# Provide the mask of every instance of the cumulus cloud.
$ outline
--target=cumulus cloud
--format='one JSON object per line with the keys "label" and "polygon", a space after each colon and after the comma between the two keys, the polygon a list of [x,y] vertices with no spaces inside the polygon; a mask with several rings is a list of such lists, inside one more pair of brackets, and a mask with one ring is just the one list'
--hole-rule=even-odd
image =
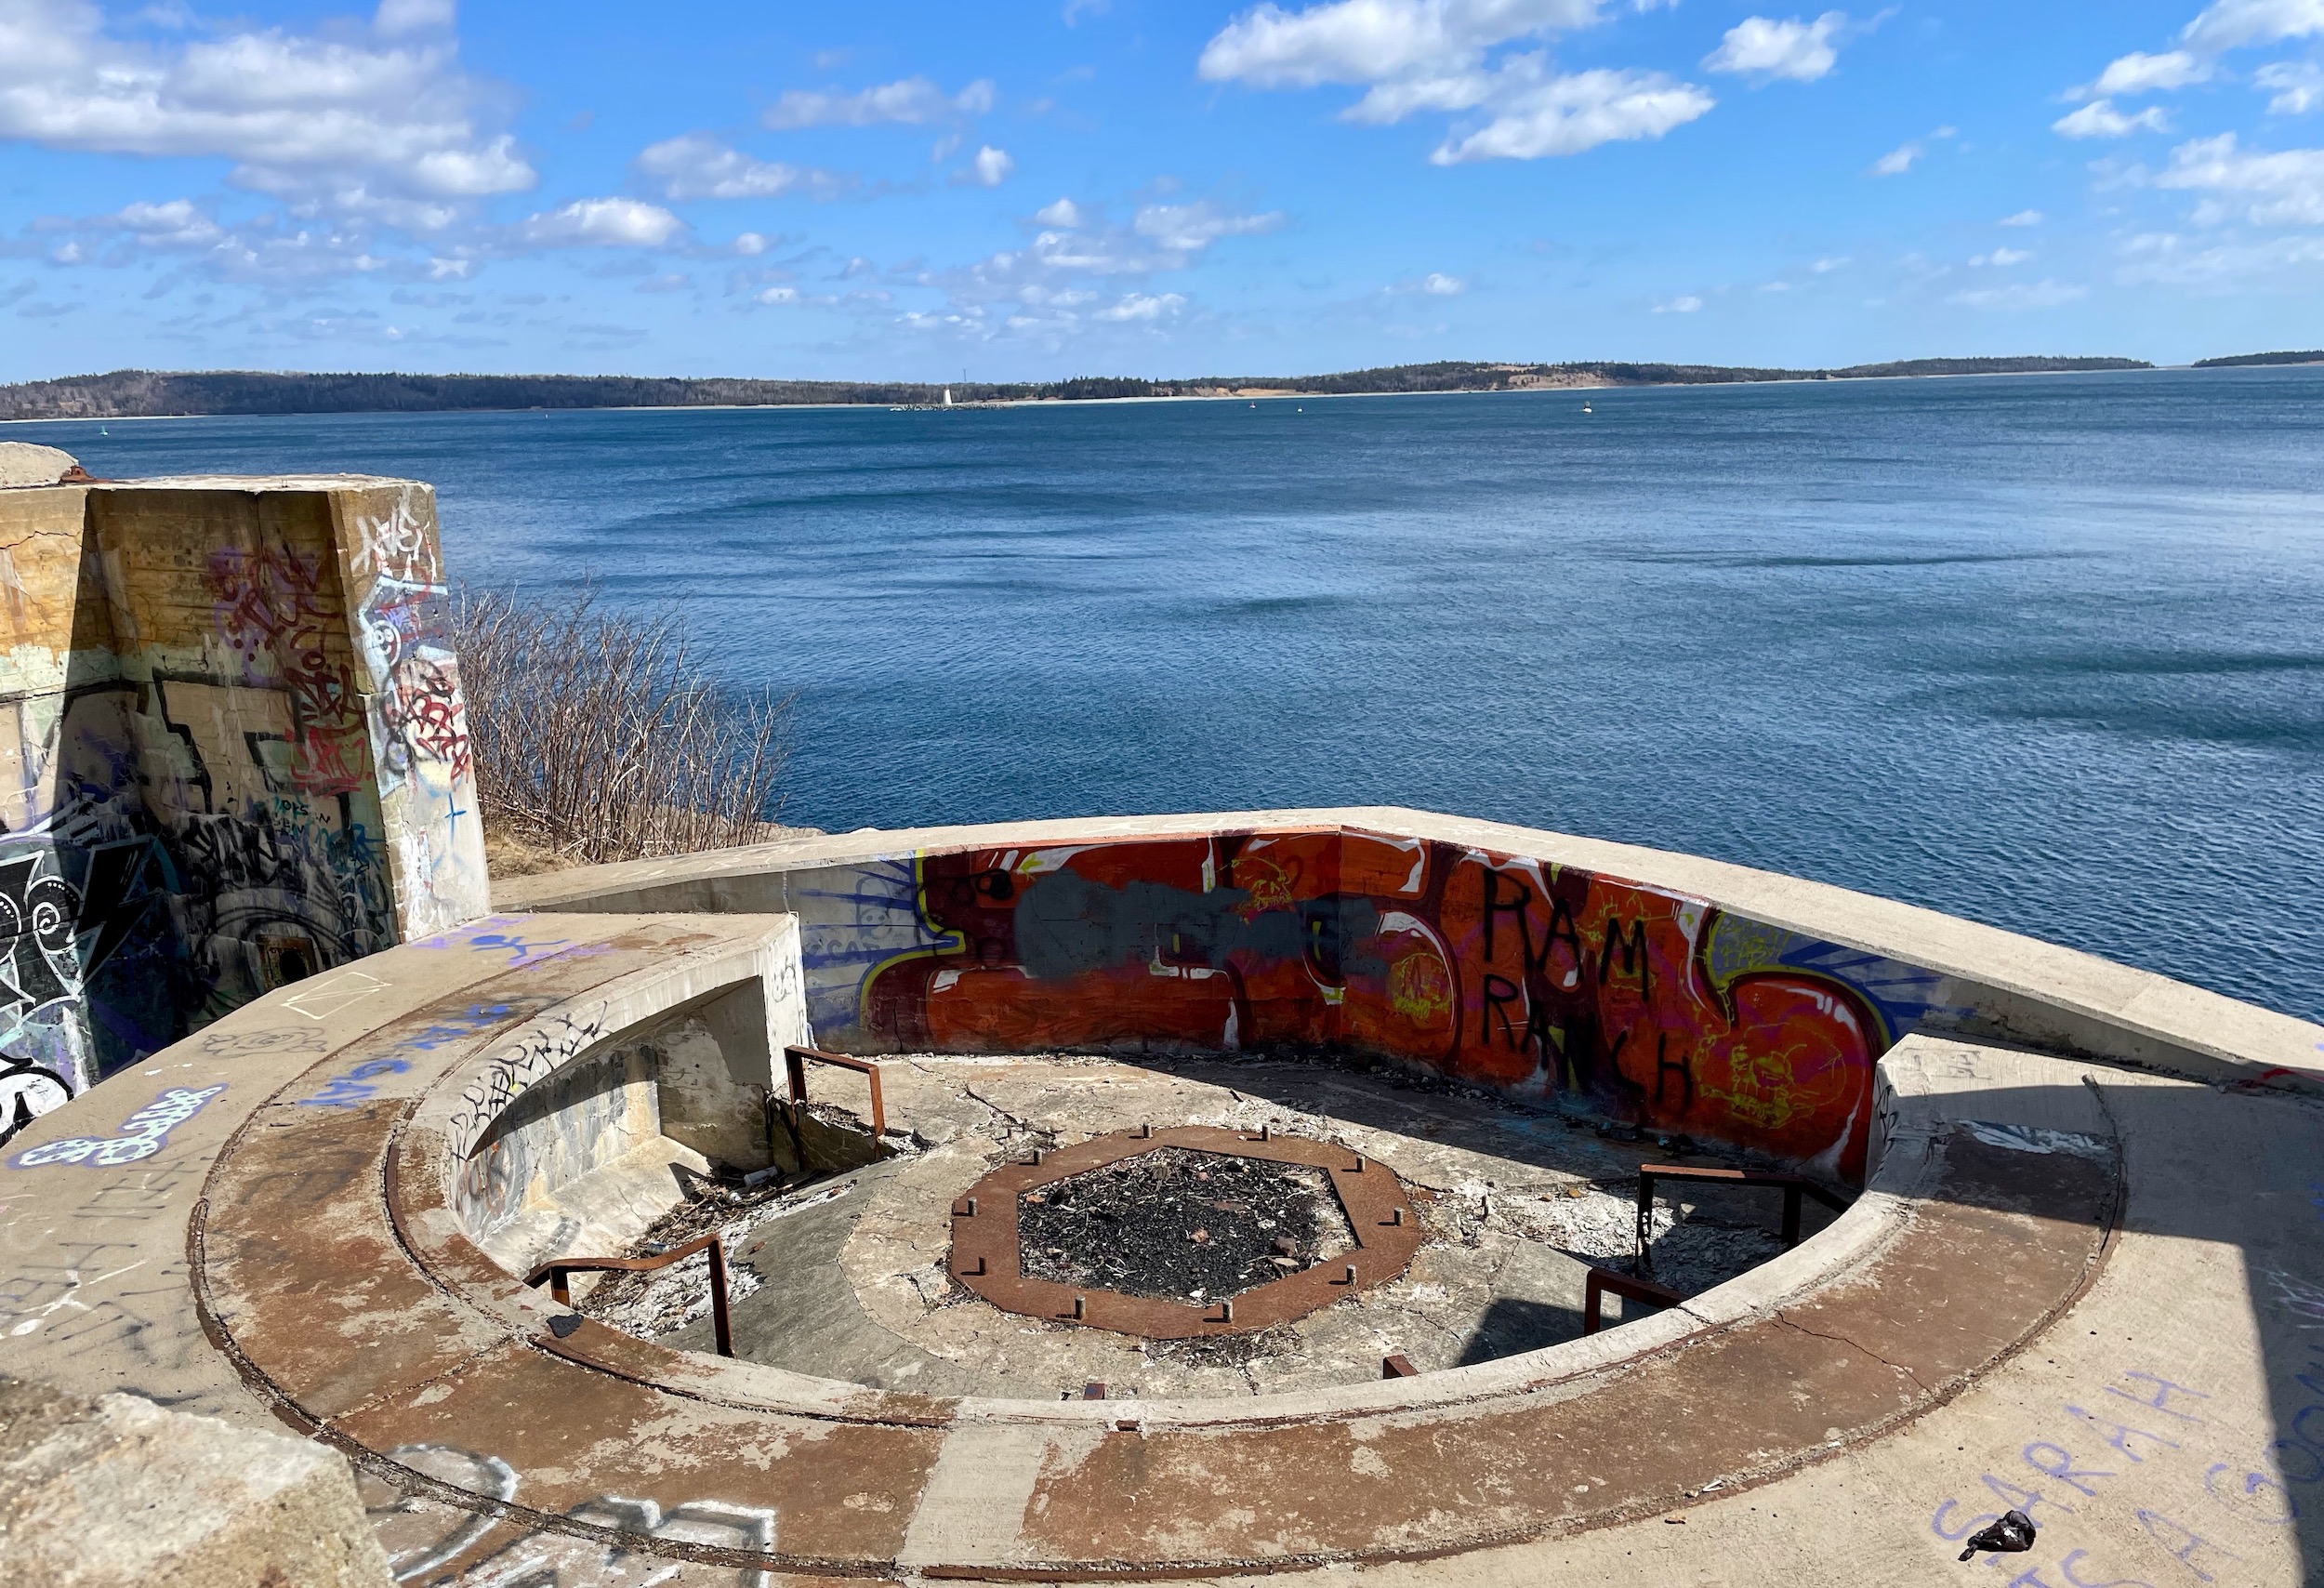
{"label": "cumulus cloud", "polygon": [[2160,284],[2197,290],[2229,291],[2250,280],[2277,277],[2299,281],[2312,279],[2315,269],[2324,263],[2324,237],[2312,233],[2283,235],[2254,242],[2241,240],[2199,244],[2173,233],[2144,233],[2126,240],[2119,249],[2124,261],[2116,273],[2127,285]]}
{"label": "cumulus cloud", "polygon": [[1652,313],[1695,313],[1704,306],[1704,300],[1699,296],[1684,295],[1653,305]]}
{"label": "cumulus cloud", "polygon": [[1094,319],[1117,323],[1135,322],[1154,322],[1176,315],[1184,306],[1186,299],[1180,294],[1143,295],[1133,292],[1123,296],[1115,304],[1095,312]]}
{"label": "cumulus cloud", "polygon": [[1702,65],[1710,72],[1751,76],[1767,82],[1780,78],[1810,83],[1829,73],[1837,62],[1836,38],[1848,25],[1844,12],[1828,11],[1811,22],[1796,19],[1779,20],[1753,15],[1726,32],[1719,47],[1704,59]]}
{"label": "cumulus cloud", "polygon": [[689,134],[653,144],[640,152],[634,165],[639,173],[659,185],[665,197],[676,201],[693,199],[733,199],[779,196],[802,188],[826,192],[842,185],[839,179],[825,172],[754,159],[706,134]]}
{"label": "cumulus cloud", "polygon": [[2152,105],[2130,115],[2117,110],[2108,99],[2097,99],[2053,122],[2052,130],[2072,139],[2119,138],[2138,130],[2169,131],[2168,116],[2161,107]]}
{"label": "cumulus cloud", "polygon": [[2197,211],[2198,224],[2213,224],[2236,215],[2262,226],[2324,226],[2324,149],[2298,149],[2270,152],[2243,149],[2234,133],[2185,143],[2173,150],[2171,165],[2152,179],[2159,188],[2197,191],[2212,195]]}
{"label": "cumulus cloud", "polygon": [[2272,94],[2267,108],[2271,114],[2304,115],[2324,105],[2324,67],[2313,62],[2277,62],[2262,66],[2253,75],[2254,84]]}
{"label": "cumulus cloud", "polygon": [[864,126],[882,124],[930,125],[988,112],[995,103],[995,85],[989,80],[976,80],[956,94],[947,96],[929,77],[916,76],[851,93],[788,90],[763,114],[766,126],[780,130],[816,126]]}
{"label": "cumulus cloud", "polygon": [[956,177],[956,182],[990,188],[1000,186],[1013,169],[1015,164],[1011,156],[1000,149],[988,145],[980,148],[967,168]]}
{"label": "cumulus cloud", "polygon": [[1082,224],[1082,211],[1070,198],[1062,197],[1034,213],[1034,219],[1043,226],[1071,230]]}
{"label": "cumulus cloud", "polygon": [[360,34],[307,35],[282,29],[209,31],[181,46],[156,46],[118,38],[91,0],[9,0],[0,10],[0,135],[62,149],[132,155],[220,157],[235,162],[233,179],[244,187],[356,212],[398,200],[468,200],[531,188],[537,178],[510,136],[494,129],[503,94],[458,70],[446,0],[387,0],[375,20],[376,42]]}
{"label": "cumulus cloud", "polygon": [[2132,96],[2146,92],[2172,90],[2210,79],[2212,69],[2209,62],[2182,48],[2158,54],[2133,52],[2113,60],[2089,88],[2080,92],[2097,97]]}
{"label": "cumulus cloud", "polygon": [[2192,49],[2207,53],[2324,33],[2324,0],[2216,0],[2185,28],[2181,39]]}
{"label": "cumulus cloud", "polygon": [[1269,0],[1231,21],[1206,45],[1197,68],[1205,81],[1243,83],[1261,88],[1305,88],[1328,84],[1362,85],[1367,91],[1342,114],[1353,122],[1387,126],[1419,112],[1476,113],[1431,156],[1440,165],[1495,158],[1528,158],[1574,153],[1611,139],[1655,138],[1710,111],[1713,102],[1702,90],[1657,73],[1606,69],[1565,75],[1554,73],[1542,50],[1491,56],[1503,46],[1592,25],[1601,20],[1601,0],[1330,0],[1291,12]]}
{"label": "cumulus cloud", "polygon": [[1872,174],[1884,177],[1906,174],[1925,153],[1925,146],[1920,140],[1910,140],[1878,159],[1870,168]]}
{"label": "cumulus cloud", "polygon": [[2042,212],[2029,208],[2001,218],[1997,224],[2005,227],[2029,227],[2040,225],[2044,218]]}
{"label": "cumulus cloud", "polygon": [[1547,74],[1538,57],[1523,57],[1505,67],[1484,102],[1491,116],[1478,130],[1449,139],[1431,153],[1431,162],[1441,165],[1499,158],[1527,159],[1578,153],[1609,141],[1658,139],[1672,128],[1706,114],[1716,102],[1700,89],[1658,73],[1604,69],[1558,75]]}
{"label": "cumulus cloud", "polygon": [[2033,251],[1999,247],[1987,253],[1971,257],[1967,262],[1973,268],[2010,267],[2035,258]]}
{"label": "cumulus cloud", "polygon": [[1138,237],[1150,239],[1173,256],[1195,254],[1221,237],[1261,233],[1279,229],[1285,218],[1281,212],[1243,215],[1231,214],[1207,200],[1188,205],[1150,205],[1139,208],[1132,224]]}
{"label": "cumulus cloud", "polygon": [[666,208],[628,198],[605,197],[581,200],[528,218],[516,228],[516,238],[525,245],[537,247],[572,246],[659,247],[685,230],[685,223]]}
{"label": "cumulus cloud", "polygon": [[2005,286],[1961,291],[1951,295],[1947,301],[1972,308],[2004,310],[2024,310],[2057,307],[2086,296],[2088,288],[2079,285],[2064,284],[2047,278],[2036,284],[2012,284]]}
{"label": "cumulus cloud", "polygon": [[1465,292],[1467,285],[1463,279],[1440,272],[1432,272],[1419,280],[1419,288],[1422,293],[1434,296],[1456,296]]}

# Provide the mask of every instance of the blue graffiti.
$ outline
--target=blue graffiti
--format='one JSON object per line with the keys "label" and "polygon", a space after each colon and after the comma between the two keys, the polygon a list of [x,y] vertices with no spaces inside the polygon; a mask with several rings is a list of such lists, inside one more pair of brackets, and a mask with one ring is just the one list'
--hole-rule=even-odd
{"label": "blue graffiti", "polygon": [[97,1167],[119,1167],[154,1156],[165,1144],[171,1131],[196,1115],[210,1101],[228,1089],[222,1084],[196,1091],[179,1088],[165,1089],[150,1104],[129,1116],[114,1137],[68,1137],[26,1149],[9,1161],[19,1169],[75,1162]]}

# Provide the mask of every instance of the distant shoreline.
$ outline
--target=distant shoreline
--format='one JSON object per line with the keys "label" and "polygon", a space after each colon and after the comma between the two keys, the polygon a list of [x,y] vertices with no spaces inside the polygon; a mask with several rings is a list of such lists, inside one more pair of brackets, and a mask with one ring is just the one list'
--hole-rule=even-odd
{"label": "distant shoreline", "polygon": [[568,376],[435,376],[392,373],[162,372],[133,370],[0,386],[0,422],[101,422],[162,417],[248,417],[374,413],[720,409],[769,407],[868,408],[1012,407],[1132,401],[1261,401],[1363,395],[1446,395],[1767,384],[1999,374],[2087,373],[2152,368],[2136,359],[2032,356],[1927,359],[1817,370],[1592,361],[1562,364],[1446,362],[1308,376],[1151,380],[1142,377],[1079,377],[1043,383],[929,383]]}
{"label": "distant shoreline", "polygon": [[[172,422],[194,419],[354,417],[427,417],[446,414],[688,413],[878,411],[967,412],[1189,403],[1273,403],[1377,398],[1475,396],[1541,397],[1609,391],[1738,390],[1771,386],[1842,384],[1841,378],[1827,376],[1795,375],[1731,381],[1606,382],[1526,387],[1449,387],[1410,391],[1264,391],[1147,394],[1115,397],[976,399],[946,404],[936,403],[825,402],[567,404],[516,407],[347,408],[299,410],[123,414],[73,414],[0,417],[0,426]],[[1919,375],[1867,375],[1844,377],[1845,384],[2079,375],[2138,375],[2324,364],[2323,358],[2308,361],[2206,361],[2176,365],[2129,364],[2093,369],[2059,369],[1956,371]]]}

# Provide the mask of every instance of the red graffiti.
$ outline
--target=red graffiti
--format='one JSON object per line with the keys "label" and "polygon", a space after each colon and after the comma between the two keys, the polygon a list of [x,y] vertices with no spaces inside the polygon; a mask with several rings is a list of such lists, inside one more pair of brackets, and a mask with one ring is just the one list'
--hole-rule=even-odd
{"label": "red graffiti", "polygon": [[919,862],[919,911],[945,946],[885,967],[866,982],[862,1019],[870,1032],[899,1044],[999,1052],[1159,1042],[1201,1050],[1330,1044],[1426,1065],[1446,1075],[1523,1094],[1572,1093],[1639,1124],[1738,1143],[1858,1177],[1869,1122],[1872,1062],[1894,1037],[1867,998],[1829,975],[1776,962],[1763,929],[1667,892],[1443,843],[1335,832],[1248,835],[934,856]]}

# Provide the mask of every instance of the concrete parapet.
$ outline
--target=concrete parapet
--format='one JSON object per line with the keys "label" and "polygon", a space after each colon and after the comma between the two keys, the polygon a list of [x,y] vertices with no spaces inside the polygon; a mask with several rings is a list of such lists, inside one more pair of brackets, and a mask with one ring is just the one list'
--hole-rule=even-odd
{"label": "concrete parapet", "polygon": [[369,1588],[391,1581],[388,1560],[364,1513],[349,1463],[338,1452],[307,1440],[174,1411],[131,1396],[112,1394],[91,1400],[0,1375],[0,1588],[112,1588],[127,1583],[168,1583],[174,1588]]}
{"label": "concrete parapet", "polygon": [[359,476],[59,483],[0,493],[0,1141],[33,1117],[262,994],[398,942],[442,931],[484,911],[486,884],[460,683],[449,640],[432,490],[424,484]]}

